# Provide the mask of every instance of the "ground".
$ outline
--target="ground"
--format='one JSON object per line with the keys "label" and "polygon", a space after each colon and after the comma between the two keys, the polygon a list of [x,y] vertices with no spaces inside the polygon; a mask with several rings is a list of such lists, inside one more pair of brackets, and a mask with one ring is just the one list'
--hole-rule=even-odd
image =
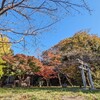
{"label": "ground", "polygon": [[84,90],[80,89],[77,87],[69,87],[65,88],[55,87],[43,87],[41,88],[37,87],[34,87],[30,88],[0,88],[0,100],[100,100],[100,91],[99,89],[95,90]]}

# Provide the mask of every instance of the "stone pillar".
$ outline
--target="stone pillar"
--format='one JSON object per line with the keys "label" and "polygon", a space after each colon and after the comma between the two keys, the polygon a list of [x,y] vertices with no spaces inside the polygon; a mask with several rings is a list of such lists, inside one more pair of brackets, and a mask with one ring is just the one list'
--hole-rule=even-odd
{"label": "stone pillar", "polygon": [[84,72],[84,69],[81,69],[82,81],[83,81],[84,89],[86,89],[86,80]]}
{"label": "stone pillar", "polygon": [[88,75],[91,87],[91,89],[94,89],[94,84],[92,79],[91,72],[90,68],[88,68]]}

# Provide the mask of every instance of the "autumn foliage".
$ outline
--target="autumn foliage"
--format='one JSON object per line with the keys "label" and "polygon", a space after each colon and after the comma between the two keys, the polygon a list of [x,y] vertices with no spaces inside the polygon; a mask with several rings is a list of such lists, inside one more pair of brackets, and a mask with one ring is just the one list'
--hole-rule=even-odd
{"label": "autumn foliage", "polygon": [[[61,55],[56,53],[55,55],[52,51],[47,50],[49,51],[47,51],[43,52],[42,56],[43,60],[43,63],[49,65],[53,66],[57,66],[57,65],[61,64]],[[56,50],[56,52],[57,52],[57,51]]]}
{"label": "autumn foliage", "polygon": [[[57,66],[55,65],[58,64],[57,67],[60,72],[67,75],[70,79],[75,81],[75,83],[81,82],[81,76],[80,72],[78,68],[79,64],[77,60],[78,59],[80,59],[87,63],[91,66],[91,69],[93,73],[94,81],[96,82],[98,81],[100,85],[100,78],[98,78],[100,74],[99,75],[100,71],[100,60],[99,62],[100,58],[100,38],[96,35],[91,35],[87,33],[89,32],[85,31],[79,31],[81,32],[77,32],[74,36],[63,40],[56,45],[50,49],[44,52],[43,55],[45,59],[45,56],[47,57],[46,59],[48,59],[48,63],[51,65]],[[46,61],[44,58],[44,62]]]}
{"label": "autumn foliage", "polygon": [[56,45],[50,49],[43,52],[42,55],[42,59],[41,61],[36,58],[33,56],[27,56],[23,54],[11,55],[6,55],[1,58],[6,62],[7,69],[8,68],[9,68],[16,72],[18,70],[20,70],[25,73],[28,72],[28,73],[33,72],[33,74],[37,75],[41,77],[48,82],[51,78],[57,78],[59,77],[60,82],[60,74],[66,75],[65,76],[66,78],[69,83],[72,84],[71,81],[74,82],[75,82],[76,85],[82,83],[80,71],[78,68],[79,64],[77,60],[78,59],[80,59],[89,64],[91,67],[92,72],[94,80],[95,83],[100,84],[99,79],[100,81],[100,60],[99,62],[100,56],[100,39],[99,37],[95,35],[91,35],[89,34],[85,31],[83,31],[76,33],[74,36],[61,41],[61,42]]}
{"label": "autumn foliage", "polygon": [[32,56],[27,56],[23,54],[18,54],[14,56],[9,55],[5,56],[2,57],[5,62],[6,60],[7,65],[14,70],[18,70],[17,69],[22,71],[25,72],[35,72],[39,71],[42,67],[42,64],[39,60]]}
{"label": "autumn foliage", "polygon": [[53,67],[51,66],[44,65],[43,68],[43,69],[36,73],[37,75],[42,76],[43,76],[43,78],[47,80],[48,79],[49,79],[57,77],[57,73],[55,72]]}

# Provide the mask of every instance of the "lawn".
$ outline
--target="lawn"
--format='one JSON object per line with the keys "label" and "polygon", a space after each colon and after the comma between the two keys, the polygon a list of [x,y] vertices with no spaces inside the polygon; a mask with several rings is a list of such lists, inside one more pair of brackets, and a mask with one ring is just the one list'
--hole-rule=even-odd
{"label": "lawn", "polygon": [[38,87],[34,87],[32,88],[0,88],[0,100],[100,100],[100,92],[99,88],[98,90],[83,90],[76,87],[72,87],[74,88],[70,87],[65,88],[55,87],[47,87],[49,88],[45,87],[40,88]]}

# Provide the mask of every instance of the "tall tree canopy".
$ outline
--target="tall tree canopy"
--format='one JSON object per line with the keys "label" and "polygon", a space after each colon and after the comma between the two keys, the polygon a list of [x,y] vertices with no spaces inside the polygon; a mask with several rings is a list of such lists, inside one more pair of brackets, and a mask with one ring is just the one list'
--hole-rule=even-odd
{"label": "tall tree canopy", "polygon": [[11,53],[11,44],[8,44],[9,40],[9,38],[7,38],[7,37],[2,35],[1,33],[0,36],[0,56],[2,56],[2,55]]}
{"label": "tall tree canopy", "polygon": [[93,63],[98,62],[99,65],[100,50],[100,38],[98,36],[94,35],[90,35],[85,31],[81,31],[77,33],[76,33],[73,37],[66,39],[62,41],[57,45],[54,47],[59,47],[60,53],[64,56],[66,57],[66,62],[67,60],[71,60],[75,61],[75,59],[77,60],[78,58],[81,59],[86,62]]}
{"label": "tall tree canopy", "polygon": [[[87,63],[91,66],[91,70],[93,71],[93,76],[95,80],[95,81],[99,81],[96,83],[99,83],[100,85],[100,73],[99,75],[100,71],[100,60],[99,62],[100,58],[100,39],[99,37],[95,35],[91,35],[86,31],[81,31],[77,33],[74,36],[61,41],[61,42],[56,45],[47,51],[45,52],[49,52],[57,56],[58,55],[62,56],[60,57],[62,58],[57,60],[59,60],[63,63],[61,64],[57,63],[59,64],[58,66],[60,67],[58,67],[60,71],[68,76],[68,77],[73,78],[73,79],[78,81],[78,79],[82,76],[79,73],[78,68],[79,64],[77,60],[78,59],[80,59]],[[55,62],[51,63],[50,61],[50,64],[52,64]],[[49,55],[48,58],[50,58]],[[52,61],[54,60],[52,59],[51,59]],[[45,54],[44,52],[43,55]],[[45,62],[45,59],[44,60]]]}
{"label": "tall tree canopy", "polygon": [[9,40],[6,36],[2,36],[2,33],[0,36],[0,78],[3,74],[3,68],[6,67],[6,63],[2,58],[2,56],[9,54],[12,54],[13,53],[11,49],[11,45],[7,42],[9,42]]}

